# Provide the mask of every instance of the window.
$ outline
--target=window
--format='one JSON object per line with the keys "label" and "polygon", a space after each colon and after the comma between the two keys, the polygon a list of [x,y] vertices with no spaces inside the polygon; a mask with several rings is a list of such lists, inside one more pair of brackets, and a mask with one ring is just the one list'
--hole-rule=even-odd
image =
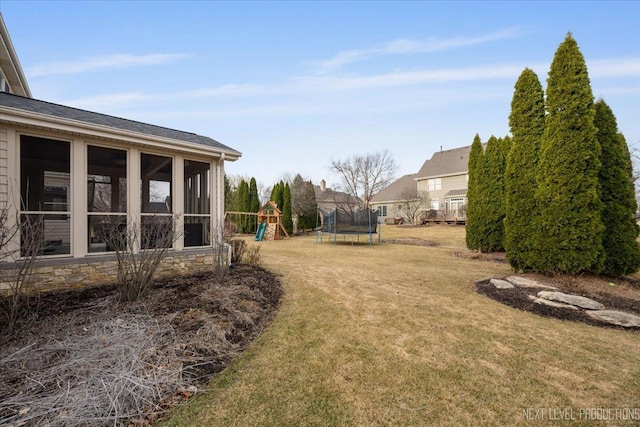
{"label": "window", "polygon": [[436,178],[432,179],[428,179],[427,185],[428,189],[428,191],[437,191],[441,190],[441,178]]}
{"label": "window", "polygon": [[31,250],[37,248],[40,255],[57,255],[70,254],[71,220],[70,191],[71,180],[70,167],[70,143],[68,142],[23,135],[20,138],[20,156],[21,236],[21,255],[25,256]]}
{"label": "window", "polygon": [[87,188],[88,240],[88,252],[100,252],[113,251],[118,241],[124,244],[126,235],[127,211],[127,151],[95,146],[88,146],[87,153]]}
{"label": "window", "polygon": [[203,246],[211,245],[211,228],[210,205],[211,201],[210,180],[210,163],[184,160],[184,247]]}
{"label": "window", "polygon": [[159,245],[169,247],[173,244],[172,197],[172,187],[173,159],[170,157],[141,153],[141,234],[141,249],[147,249]]}
{"label": "window", "polygon": [[6,78],[0,69],[0,91],[4,92],[11,93],[11,89],[9,84]]}
{"label": "window", "polygon": [[430,208],[433,210],[439,210],[440,208],[439,199],[431,199],[430,202]]}
{"label": "window", "polygon": [[387,206],[385,205],[383,205],[378,207],[378,215],[381,216],[386,217],[387,215]]}
{"label": "window", "polygon": [[449,204],[450,214],[456,216],[463,216],[464,214],[463,210],[464,202],[465,198],[454,198],[450,199]]}

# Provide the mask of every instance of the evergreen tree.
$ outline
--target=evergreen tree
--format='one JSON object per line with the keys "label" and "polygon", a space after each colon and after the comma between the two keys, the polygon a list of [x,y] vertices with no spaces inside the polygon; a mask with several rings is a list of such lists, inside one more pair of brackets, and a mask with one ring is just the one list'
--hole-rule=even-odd
{"label": "evergreen tree", "polygon": [[[237,199],[237,208],[239,212],[249,212],[249,187],[247,182],[243,178],[239,184],[238,188]],[[241,216],[238,225],[238,229],[240,233],[245,233],[249,232],[249,224],[245,216]]]}
{"label": "evergreen tree", "polygon": [[586,64],[575,40],[568,34],[557,50],[550,68],[547,84],[545,127],[541,144],[536,201],[540,214],[537,218],[534,239],[537,254],[532,261],[533,267],[536,271],[547,273],[560,273],[601,272],[604,256],[602,241],[604,228],[601,217],[602,207],[598,177],[600,169],[600,147],[597,140],[597,130],[594,124],[594,114],[593,99]]}
{"label": "evergreen tree", "polygon": [[277,183],[273,186],[270,198],[270,201],[277,203],[277,202],[279,198],[279,194],[277,194],[281,191],[280,188],[279,183]]}
{"label": "evergreen tree", "polygon": [[282,220],[282,224],[285,229],[289,234],[293,233],[292,207],[291,204],[291,192],[290,187],[287,182],[284,186],[283,195]]}
{"label": "evergreen tree", "polygon": [[482,184],[479,189],[481,214],[479,237],[479,249],[483,252],[503,251],[505,206],[504,202],[505,194],[504,180],[507,148],[510,144],[510,139],[501,139],[491,136],[487,143],[484,158],[483,173],[481,179]]}
{"label": "evergreen tree", "polygon": [[640,252],[637,241],[639,229],[634,217],[637,207],[634,188],[630,154],[624,136],[618,133],[616,118],[608,105],[601,98],[595,105],[595,125],[598,129],[598,140],[600,144],[602,153],[601,157],[602,165],[599,176],[601,188],[601,199],[603,203],[602,219],[605,229],[603,237],[603,244],[605,252],[604,273],[610,275],[617,276],[636,272],[640,267]]}
{"label": "evergreen tree", "polygon": [[235,199],[236,193],[232,187],[229,180],[227,175],[224,173],[224,192],[225,190],[224,199],[224,208],[225,212],[230,211],[235,211]]}
{"label": "evergreen tree", "polygon": [[482,215],[482,211],[480,195],[481,180],[483,171],[484,159],[484,153],[482,143],[478,134],[476,134],[473,141],[469,155],[468,172],[469,176],[468,180],[467,199],[466,237],[466,244],[469,249],[480,249],[480,238]]}
{"label": "evergreen tree", "polygon": [[298,223],[298,228],[302,230],[312,229],[318,226],[320,222],[318,207],[313,183],[309,181],[304,182],[303,199],[307,201],[301,215],[299,216]]}
{"label": "evergreen tree", "polygon": [[[256,179],[252,177],[249,184],[248,199],[248,212],[255,213],[259,211],[260,207],[260,203]],[[249,228],[251,232],[257,229],[257,216],[249,216]]]}
{"label": "evergreen tree", "polygon": [[281,180],[278,184],[278,190],[276,194],[277,198],[274,200],[277,204],[278,208],[282,211],[283,211],[285,198],[285,185],[284,181]]}
{"label": "evergreen tree", "polygon": [[313,185],[310,181],[305,181],[299,173],[294,178],[291,184],[291,194],[292,216],[298,221],[294,221],[294,233],[296,230],[304,230],[316,227],[317,202]]}
{"label": "evergreen tree", "polygon": [[509,123],[513,141],[507,159],[505,182],[505,247],[510,264],[517,271],[531,270],[531,259],[534,248],[532,238],[535,234],[535,216],[538,210],[535,201],[535,191],[537,187],[537,171],[541,140],[544,129],[545,111],[543,90],[537,75],[531,70],[527,68],[521,74],[515,85],[515,89],[511,104],[511,113],[509,117]]}

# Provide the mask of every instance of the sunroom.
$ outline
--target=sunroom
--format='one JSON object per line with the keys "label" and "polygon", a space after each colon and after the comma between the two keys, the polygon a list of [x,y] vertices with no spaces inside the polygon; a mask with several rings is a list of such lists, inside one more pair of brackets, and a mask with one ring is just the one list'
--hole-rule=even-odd
{"label": "sunroom", "polygon": [[[44,230],[39,265],[73,265],[108,261],[114,249],[105,238],[104,227],[139,227],[137,235],[145,236],[149,228],[163,222],[179,231],[171,242],[172,256],[178,258],[182,254],[206,253],[213,245],[212,234],[224,217],[224,162],[237,160],[242,154],[208,137],[73,108],[6,93],[0,93],[0,201],[5,209],[15,209],[14,221],[26,222],[40,220]],[[153,239],[138,240],[136,250],[141,251],[153,243]],[[10,244],[24,246],[26,241],[17,236]]]}

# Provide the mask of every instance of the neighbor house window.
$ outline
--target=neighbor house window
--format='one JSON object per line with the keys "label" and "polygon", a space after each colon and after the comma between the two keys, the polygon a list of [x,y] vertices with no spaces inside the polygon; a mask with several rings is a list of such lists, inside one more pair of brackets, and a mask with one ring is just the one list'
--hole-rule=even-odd
{"label": "neighbor house window", "polygon": [[172,214],[172,187],[173,159],[169,157],[142,153],[141,158],[141,212],[140,245],[141,249],[149,249],[161,245],[165,247],[170,247],[174,240],[168,237],[174,230]]}
{"label": "neighbor house window", "polygon": [[427,185],[428,189],[428,191],[437,191],[441,190],[441,178],[436,178],[432,179],[428,179]]}
{"label": "neighbor house window", "polygon": [[87,191],[88,235],[88,252],[99,252],[114,251],[118,245],[126,244],[127,204],[127,152],[123,150],[92,146],[87,147]]}
{"label": "neighbor house window", "polygon": [[385,205],[383,205],[378,207],[378,215],[386,217],[387,215],[387,206]]}
{"label": "neighbor house window", "polygon": [[184,247],[203,246],[211,245],[211,225],[210,204],[211,200],[210,181],[210,164],[206,163],[189,160],[184,160]]}
{"label": "neighbor house window", "polygon": [[450,210],[452,214],[459,215],[461,214],[461,210],[463,205],[464,205],[464,198],[451,198],[449,202]]}
{"label": "neighbor house window", "polygon": [[431,199],[430,202],[430,208],[433,210],[439,210],[440,208],[440,206],[439,199]]}
{"label": "neighbor house window", "polygon": [[20,191],[21,201],[20,218],[22,231],[21,236],[21,255],[26,256],[30,250],[37,248],[39,255],[62,255],[71,253],[71,214],[70,197],[71,193],[70,154],[70,142],[23,135],[20,138]]}

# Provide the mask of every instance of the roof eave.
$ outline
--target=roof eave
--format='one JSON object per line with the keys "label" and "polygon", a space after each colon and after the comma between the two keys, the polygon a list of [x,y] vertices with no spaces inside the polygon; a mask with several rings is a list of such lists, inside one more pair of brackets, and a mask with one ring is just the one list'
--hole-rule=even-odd
{"label": "roof eave", "polygon": [[422,176],[414,178],[416,181],[435,178],[442,178],[461,175],[465,175],[468,174],[468,171],[461,171],[457,172],[445,174],[435,175],[426,176]]}
{"label": "roof eave", "polygon": [[21,66],[4,21],[2,16],[0,13],[0,38],[3,42],[0,51],[0,59],[4,59],[10,66],[8,69],[4,69],[6,74],[5,76],[9,82],[12,89],[17,95],[32,98],[32,95],[25,75]]}
{"label": "roof eave", "polygon": [[235,150],[211,147],[205,145],[131,131],[70,119],[53,116],[4,106],[0,111],[0,122],[4,121],[31,126],[37,126],[47,128],[56,131],[62,131],[72,133],[81,133],[93,137],[113,139],[129,143],[161,146],[163,148],[175,150],[177,146],[184,151],[202,154],[214,154],[228,161],[234,161],[241,157],[242,153]]}

